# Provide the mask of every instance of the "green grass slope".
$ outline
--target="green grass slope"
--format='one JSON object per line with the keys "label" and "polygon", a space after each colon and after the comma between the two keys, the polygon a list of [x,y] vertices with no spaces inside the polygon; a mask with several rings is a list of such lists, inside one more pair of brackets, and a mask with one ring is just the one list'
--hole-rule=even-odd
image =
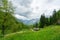
{"label": "green grass slope", "polygon": [[60,40],[60,26],[51,26],[44,28],[39,31],[29,31],[21,33],[17,33],[13,35],[9,35],[4,37],[4,40]]}

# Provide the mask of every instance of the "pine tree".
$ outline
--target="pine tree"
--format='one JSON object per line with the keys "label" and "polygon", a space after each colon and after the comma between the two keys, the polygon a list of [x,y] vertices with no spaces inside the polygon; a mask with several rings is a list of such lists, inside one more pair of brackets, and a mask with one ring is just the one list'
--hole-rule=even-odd
{"label": "pine tree", "polygon": [[49,24],[52,25],[53,23],[53,17],[51,15],[50,18]]}
{"label": "pine tree", "polygon": [[36,22],[35,27],[38,28],[38,23],[37,24]]}
{"label": "pine tree", "polygon": [[57,20],[57,14],[55,9],[53,12],[53,24],[55,24]]}
{"label": "pine tree", "polygon": [[46,22],[45,15],[43,14],[42,16],[41,14],[40,23],[39,22],[40,26],[38,27],[43,28],[44,27]]}
{"label": "pine tree", "polygon": [[49,24],[50,22],[49,23],[50,19],[49,18],[45,18],[45,22],[46,26],[51,25]]}

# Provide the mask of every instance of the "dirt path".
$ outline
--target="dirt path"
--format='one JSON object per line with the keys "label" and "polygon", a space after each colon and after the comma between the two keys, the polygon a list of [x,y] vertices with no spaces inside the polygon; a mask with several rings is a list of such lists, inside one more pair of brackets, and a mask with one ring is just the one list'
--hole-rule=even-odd
{"label": "dirt path", "polygon": [[[4,36],[7,37],[18,33],[22,33],[27,32],[26,30],[24,31],[17,32],[13,33],[7,34]],[[29,30],[34,32],[36,32],[31,29]]]}
{"label": "dirt path", "polygon": [[5,37],[13,35],[19,33],[23,33],[28,31],[21,31],[19,32],[12,33],[10,34],[6,34]]}

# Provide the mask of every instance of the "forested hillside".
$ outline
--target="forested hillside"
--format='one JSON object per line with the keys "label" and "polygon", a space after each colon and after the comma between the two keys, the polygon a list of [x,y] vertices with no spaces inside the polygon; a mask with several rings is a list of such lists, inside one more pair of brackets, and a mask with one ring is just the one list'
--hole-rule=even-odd
{"label": "forested hillside", "polygon": [[13,16],[14,13],[14,9],[11,2],[8,2],[8,0],[1,0],[0,3],[1,4],[0,9],[0,32],[1,30],[0,34],[5,35],[5,34],[14,32],[22,30],[24,28],[25,28],[26,25],[21,22],[16,21],[18,20]]}

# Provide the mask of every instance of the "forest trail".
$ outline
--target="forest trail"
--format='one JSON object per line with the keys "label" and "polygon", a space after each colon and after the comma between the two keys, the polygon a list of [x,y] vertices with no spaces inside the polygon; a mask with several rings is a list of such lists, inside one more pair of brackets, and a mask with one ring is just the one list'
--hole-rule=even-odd
{"label": "forest trail", "polygon": [[[15,33],[6,34],[5,37],[6,37],[19,33],[23,33],[27,32],[26,29],[25,31],[13,32]],[[33,31],[31,28],[30,31],[31,31],[36,32],[34,31]]]}
{"label": "forest trail", "polygon": [[18,32],[7,34],[4,36],[6,37],[19,33],[23,33],[28,31],[21,31],[19,32]]}

